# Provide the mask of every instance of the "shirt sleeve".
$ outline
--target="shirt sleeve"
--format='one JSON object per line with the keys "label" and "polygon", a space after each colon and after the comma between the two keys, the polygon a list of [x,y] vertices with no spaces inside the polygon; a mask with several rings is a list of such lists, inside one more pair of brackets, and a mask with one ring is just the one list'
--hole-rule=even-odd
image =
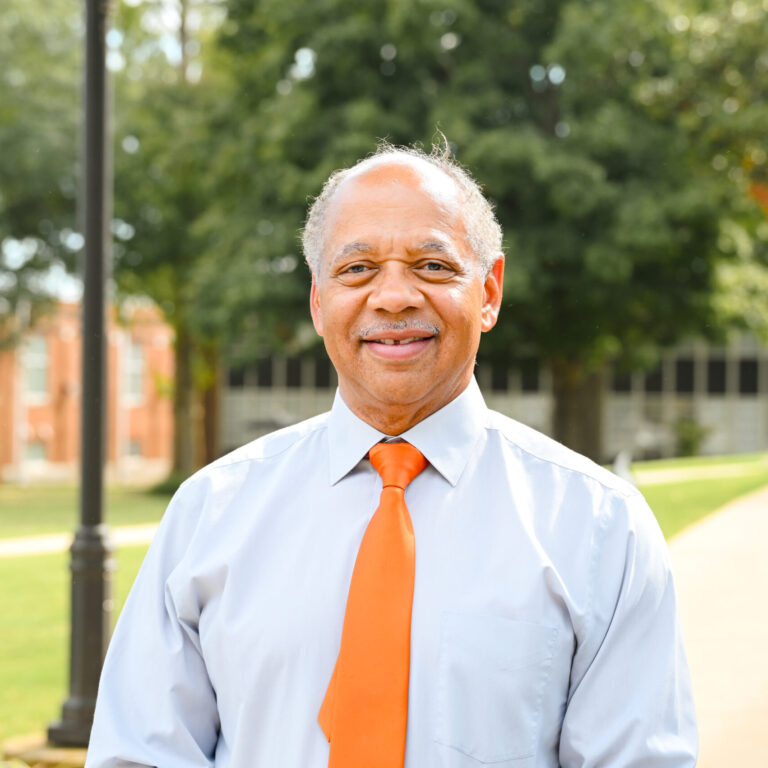
{"label": "shirt sleeve", "polygon": [[562,768],[682,768],[696,765],[697,734],[692,693],[679,622],[674,587],[666,545],[660,530],[644,499],[639,494],[613,500],[607,514],[603,517],[595,543],[591,565],[592,593],[591,625],[578,640],[573,660],[569,695],[562,728],[559,755]]}
{"label": "shirt sleeve", "polygon": [[170,583],[175,570],[181,567],[185,553],[196,531],[195,497],[186,483],[171,502],[122,611],[109,646],[101,677],[86,766],[90,768],[127,768],[131,766],[161,766],[165,768],[209,767],[213,765],[219,727],[216,699],[202,655],[196,622],[185,607],[184,618],[180,618],[177,600]]}

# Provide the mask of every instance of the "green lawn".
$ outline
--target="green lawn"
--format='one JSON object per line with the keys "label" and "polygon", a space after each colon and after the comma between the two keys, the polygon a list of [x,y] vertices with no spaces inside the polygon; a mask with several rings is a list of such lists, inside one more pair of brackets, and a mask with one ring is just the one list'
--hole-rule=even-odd
{"label": "green lawn", "polygon": [[[79,503],[77,489],[73,486],[50,486],[44,485],[21,487],[0,484],[0,539],[46,533],[73,531],[79,518]],[[108,490],[105,503],[105,519],[112,526],[147,523],[159,520],[169,500],[169,496],[153,495],[142,489],[116,487]]]}
{"label": "green lawn", "polygon": [[[0,742],[9,737],[40,731],[51,721],[59,718],[61,705],[67,694],[68,679],[69,607],[69,588],[68,553],[0,559],[0,689]],[[117,567],[113,577],[113,594],[117,613],[123,604],[147,547],[122,548],[116,553]]]}
{"label": "green lawn", "polygon": [[[62,554],[0,559],[0,742],[8,737],[41,730],[58,715],[67,687],[69,577],[68,554]],[[718,459],[692,459],[636,464],[632,468],[642,477],[642,470],[683,470],[726,465],[738,470],[730,473],[685,479],[676,471],[672,482],[658,482],[641,486],[667,538],[736,497],[767,484],[766,454]],[[0,538],[73,529],[76,517],[76,495],[75,490],[49,487],[17,489],[0,485]],[[115,489],[109,491],[107,514],[110,525],[150,522],[160,518],[168,500],[135,490]],[[121,606],[143,558],[146,547],[131,547],[118,550],[113,592],[117,611]]]}
{"label": "green lawn", "polygon": [[633,470],[679,469],[705,467],[725,465],[742,464],[746,470],[760,465],[768,466],[768,453],[738,454],[733,454],[721,456],[704,456],[686,457],[636,462],[632,466]]}
{"label": "green lawn", "polygon": [[[731,500],[768,484],[768,453],[759,453],[712,457],[694,457],[633,463],[632,469],[638,480],[639,487],[653,510],[666,537],[670,538],[695,521],[718,509]],[[653,482],[644,482],[643,477],[651,478],[654,473]],[[663,478],[667,472],[671,473],[668,479]],[[690,471],[691,477],[684,477]]]}
{"label": "green lawn", "polygon": [[768,475],[752,475],[744,476],[700,479],[660,484],[640,485],[640,489],[654,512],[666,538],[670,538],[695,521],[718,509],[731,500],[764,486],[768,485]]}

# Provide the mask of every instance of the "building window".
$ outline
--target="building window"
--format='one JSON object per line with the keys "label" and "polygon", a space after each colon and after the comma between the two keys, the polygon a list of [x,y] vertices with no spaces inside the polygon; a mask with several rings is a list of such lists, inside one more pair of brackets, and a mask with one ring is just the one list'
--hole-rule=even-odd
{"label": "building window", "polygon": [[228,369],[228,384],[229,388],[237,389],[245,387],[245,367],[243,366],[233,367]]}
{"label": "building window", "polygon": [[710,358],[707,363],[707,393],[717,395],[725,394],[726,390],[726,362],[724,358]]}
{"label": "building window", "polygon": [[139,403],[143,401],[144,397],[144,378],[145,360],[143,347],[129,339],[126,349],[125,356],[125,378],[124,389],[126,399],[132,403]]}
{"label": "building window", "polygon": [[317,388],[326,389],[331,388],[331,366],[330,361],[327,357],[317,358],[315,365],[315,385]]}
{"label": "building window", "polygon": [[24,385],[25,396],[33,400],[43,400],[48,398],[49,392],[48,372],[49,364],[48,344],[45,338],[41,336],[31,336],[24,342],[23,353]]}
{"label": "building window", "polygon": [[676,359],[675,370],[675,388],[677,393],[682,394],[690,394],[694,392],[694,361],[689,358]]}
{"label": "building window", "polygon": [[632,374],[628,372],[618,370],[614,372],[612,380],[612,390],[617,393],[630,393],[632,390]]}
{"label": "building window", "polygon": [[662,366],[659,364],[645,376],[644,388],[647,393],[658,393],[662,392],[662,386],[663,382],[662,377]]}
{"label": "building window", "polygon": [[758,394],[758,361],[755,359],[741,359],[739,362],[739,393],[749,395]]}
{"label": "building window", "polygon": [[258,387],[271,388],[273,380],[273,367],[271,358],[267,357],[258,361],[257,366],[257,383]]}
{"label": "building window", "polygon": [[127,442],[126,449],[126,455],[132,457],[139,457],[143,455],[142,442],[139,440],[132,439]]}
{"label": "building window", "polygon": [[491,370],[491,390],[497,392],[506,392],[508,388],[508,369],[506,363],[493,363]]}
{"label": "building window", "polygon": [[527,359],[520,362],[519,367],[521,378],[521,387],[522,391],[531,393],[538,392],[540,387],[539,375],[540,375],[538,359]]}
{"label": "building window", "polygon": [[286,361],[286,386],[289,388],[300,388],[302,383],[301,380],[301,366],[302,362],[301,358],[295,357],[289,357]]}
{"label": "building window", "polygon": [[44,442],[37,440],[35,441],[31,441],[26,444],[25,457],[27,461],[45,461],[47,458],[47,447]]}

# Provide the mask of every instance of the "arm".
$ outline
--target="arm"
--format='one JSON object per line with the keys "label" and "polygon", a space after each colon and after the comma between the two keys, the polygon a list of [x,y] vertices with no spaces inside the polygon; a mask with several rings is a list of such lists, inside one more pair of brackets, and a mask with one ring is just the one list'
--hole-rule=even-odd
{"label": "arm", "polygon": [[212,766],[219,725],[215,697],[201,652],[196,620],[199,610],[193,595],[173,590],[171,577],[183,569],[183,558],[196,526],[195,495],[186,483],[172,501],[144,562],[120,617],[110,644],[102,673],[87,761],[87,768],[126,768],[130,766],[161,766],[165,768]]}
{"label": "arm", "polygon": [[592,606],[590,627],[578,641],[572,664],[570,691],[562,728],[559,763],[565,768],[692,768],[696,764],[697,734],[691,688],[677,614],[676,599],[665,542],[649,508],[639,494],[614,500],[612,509],[603,517],[592,559]]}

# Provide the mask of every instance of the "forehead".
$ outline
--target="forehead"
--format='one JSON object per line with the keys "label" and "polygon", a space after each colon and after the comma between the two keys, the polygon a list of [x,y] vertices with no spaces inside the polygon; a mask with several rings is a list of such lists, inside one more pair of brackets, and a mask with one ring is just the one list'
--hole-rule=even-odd
{"label": "forehead", "polygon": [[455,181],[442,170],[431,163],[418,157],[411,158],[407,157],[395,158],[385,156],[371,158],[357,165],[340,184],[331,203],[332,205],[343,200],[355,188],[379,188],[395,185],[412,190],[432,199],[435,203],[449,208],[460,203],[461,193]]}
{"label": "forehead", "polygon": [[329,204],[326,220],[326,244],[340,236],[345,236],[350,228],[382,227],[394,234],[420,228],[445,228],[450,235],[465,235],[461,203],[462,195],[454,180],[438,168],[423,160],[378,160],[373,158],[356,168],[341,182]]}

